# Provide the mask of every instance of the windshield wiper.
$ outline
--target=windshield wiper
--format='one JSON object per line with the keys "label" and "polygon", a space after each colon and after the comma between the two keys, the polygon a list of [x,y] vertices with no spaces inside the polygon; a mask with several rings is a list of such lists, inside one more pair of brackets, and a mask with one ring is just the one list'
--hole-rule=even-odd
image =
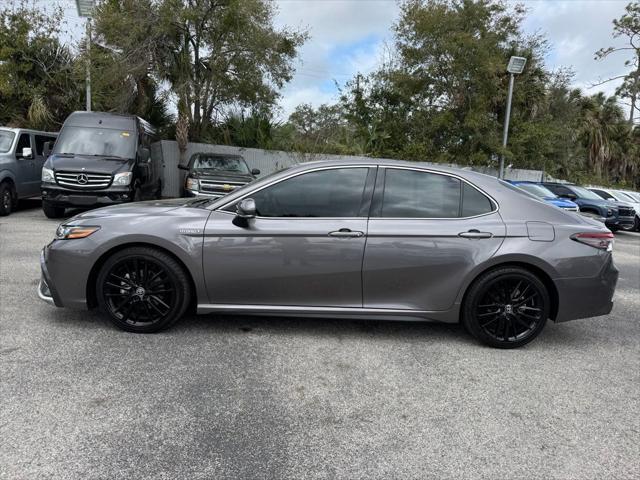
{"label": "windshield wiper", "polygon": [[189,203],[189,206],[200,206],[208,203],[213,201],[215,199],[209,198],[200,198],[202,199],[197,199]]}

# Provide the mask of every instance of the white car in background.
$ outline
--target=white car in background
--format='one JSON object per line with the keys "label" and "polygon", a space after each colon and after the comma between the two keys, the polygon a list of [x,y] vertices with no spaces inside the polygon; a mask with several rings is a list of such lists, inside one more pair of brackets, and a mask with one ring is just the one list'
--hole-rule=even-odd
{"label": "white car in background", "polygon": [[633,230],[636,231],[640,231],[640,194],[634,192],[630,192],[614,189],[595,187],[590,187],[589,189],[601,197],[606,200],[611,200],[619,202],[623,202],[632,206],[635,211],[635,222]]}

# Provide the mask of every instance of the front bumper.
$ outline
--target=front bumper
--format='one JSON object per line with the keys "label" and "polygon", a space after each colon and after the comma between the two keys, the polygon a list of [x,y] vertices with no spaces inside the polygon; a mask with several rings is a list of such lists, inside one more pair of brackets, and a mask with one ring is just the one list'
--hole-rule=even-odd
{"label": "front bumper", "polygon": [[132,194],[129,187],[110,187],[106,189],[90,191],[66,189],[53,184],[43,184],[41,189],[42,193],[42,199],[55,206],[69,208],[80,207],[105,206],[119,204],[129,202],[132,198]]}
{"label": "front bumper", "polygon": [[619,273],[613,262],[612,254],[607,252],[602,254],[609,256],[598,275],[594,277],[566,278],[555,279],[559,300],[558,313],[556,317],[556,322],[562,322],[577,319],[595,317],[609,314],[613,307],[613,298]]}
{"label": "front bumper", "polygon": [[38,297],[45,302],[58,307],[63,307],[62,303],[51,281],[47,267],[45,254],[46,250],[46,246],[42,251],[40,256],[41,278],[38,287]]}

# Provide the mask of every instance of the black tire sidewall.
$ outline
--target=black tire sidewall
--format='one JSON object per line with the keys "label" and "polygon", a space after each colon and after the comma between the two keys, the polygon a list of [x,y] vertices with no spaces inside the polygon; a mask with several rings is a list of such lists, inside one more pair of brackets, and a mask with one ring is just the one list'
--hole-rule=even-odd
{"label": "black tire sidewall", "polygon": [[[156,249],[144,247],[130,247],[115,253],[105,261],[100,270],[96,280],[95,291],[99,307],[112,324],[123,330],[136,333],[154,333],[167,329],[182,317],[189,304],[190,298],[190,282],[182,266],[170,256]],[[176,299],[171,311],[165,318],[152,324],[141,326],[132,325],[122,321],[112,314],[104,297],[102,286],[112,268],[123,259],[135,257],[148,259],[162,264],[176,286]]]}
{"label": "black tire sidewall", "polygon": [[[7,216],[13,211],[14,207],[14,203],[15,193],[11,185],[6,182],[0,183],[0,216]],[[9,201],[6,209],[4,201],[7,194]]]}
{"label": "black tire sidewall", "polygon": [[64,217],[65,209],[64,207],[58,207],[49,203],[50,202],[42,201],[42,207],[43,211],[46,217],[52,219],[58,219]]}
{"label": "black tire sidewall", "polygon": [[[463,305],[462,320],[464,327],[477,339],[488,346],[505,349],[516,348],[523,346],[535,339],[541,332],[545,326],[550,313],[551,303],[551,299],[547,288],[541,280],[534,274],[524,268],[516,267],[502,267],[487,272],[480,276],[473,284],[468,291]],[[479,297],[483,292],[486,285],[498,279],[510,275],[517,275],[525,278],[536,286],[541,293],[542,297],[544,311],[543,314],[544,318],[528,336],[518,341],[506,342],[498,340],[485,333],[479,324],[475,315],[475,306],[480,299]]]}

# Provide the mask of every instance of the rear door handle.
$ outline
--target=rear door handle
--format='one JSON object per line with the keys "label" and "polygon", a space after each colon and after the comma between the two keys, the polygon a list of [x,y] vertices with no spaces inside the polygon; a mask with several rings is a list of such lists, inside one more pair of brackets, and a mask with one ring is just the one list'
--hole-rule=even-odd
{"label": "rear door handle", "polygon": [[459,233],[458,236],[460,237],[474,239],[485,239],[492,238],[493,234],[489,232],[482,232],[476,229],[471,229],[471,230],[464,232]]}
{"label": "rear door handle", "polygon": [[342,228],[342,229],[335,231],[329,232],[328,235],[332,237],[347,238],[351,238],[360,237],[364,236],[364,232],[360,231],[353,231],[347,228]]}

